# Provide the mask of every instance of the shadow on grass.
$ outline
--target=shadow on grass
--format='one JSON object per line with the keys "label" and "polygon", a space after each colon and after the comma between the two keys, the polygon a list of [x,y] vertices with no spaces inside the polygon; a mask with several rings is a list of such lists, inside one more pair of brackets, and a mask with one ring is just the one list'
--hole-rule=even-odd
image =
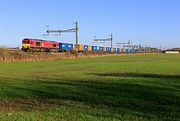
{"label": "shadow on grass", "polygon": [[[35,81],[28,80],[24,80],[23,86],[11,86],[7,87],[10,91],[4,94],[7,95],[11,95],[11,97],[19,98],[25,97],[28,95],[32,97],[42,97],[46,99],[55,99],[68,100],[72,101],[81,102],[85,104],[93,107],[97,107],[108,110],[112,114],[117,114],[122,115],[127,114],[145,117],[151,118],[153,116],[161,118],[165,118],[175,119],[180,118],[179,114],[180,110],[178,107],[180,107],[180,99],[178,89],[168,88],[157,86],[141,84],[133,83],[126,82],[125,79],[122,83],[118,82],[110,82],[110,80],[105,80],[104,82],[96,80],[97,81],[90,81],[86,80],[82,81],[76,80],[69,80],[63,81],[56,78],[43,78]],[[123,77],[121,76],[128,77],[143,77],[150,78],[148,77],[159,78],[168,78],[179,79],[179,76],[162,75],[152,74],[137,74],[129,73],[127,74],[116,73],[112,74],[93,74],[99,76],[105,76]]]}
{"label": "shadow on grass", "polygon": [[179,79],[180,81],[180,75],[167,75],[155,74],[141,73],[106,73],[104,74],[91,74],[93,75],[103,77],[109,77],[107,76],[112,77],[135,77],[150,78],[154,78],[167,79],[165,78],[170,79]]}

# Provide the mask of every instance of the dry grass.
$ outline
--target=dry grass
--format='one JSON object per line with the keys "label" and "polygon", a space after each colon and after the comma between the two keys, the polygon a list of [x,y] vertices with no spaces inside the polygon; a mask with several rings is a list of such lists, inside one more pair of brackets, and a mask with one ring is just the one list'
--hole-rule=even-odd
{"label": "dry grass", "polygon": [[20,50],[17,49],[13,50],[5,49],[1,48],[0,51],[0,61],[14,62],[15,61],[35,61],[50,60],[57,60],[65,58],[71,56],[67,53],[62,54],[56,53],[36,53],[24,52]]}
{"label": "dry grass", "polygon": [[[19,49],[0,48],[0,61],[12,62],[17,61],[35,61],[52,60],[61,60],[67,58],[71,58],[86,57],[90,57],[107,56],[118,55],[120,54],[110,53],[93,52],[76,53],[71,53],[67,52],[63,53],[58,53],[42,52],[25,52]],[[121,55],[128,55],[126,54],[128,53],[121,53]],[[130,53],[128,54],[129,55],[130,55]],[[134,54],[133,52],[132,54]]]}

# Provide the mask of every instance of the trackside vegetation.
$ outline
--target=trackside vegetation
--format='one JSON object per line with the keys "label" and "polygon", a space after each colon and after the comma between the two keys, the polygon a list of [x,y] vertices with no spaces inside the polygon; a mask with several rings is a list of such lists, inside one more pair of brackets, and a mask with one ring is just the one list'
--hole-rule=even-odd
{"label": "trackside vegetation", "polygon": [[171,54],[170,55],[164,54],[143,54],[139,55],[123,55],[103,57],[93,57],[89,58],[87,57],[72,59],[65,59],[49,61],[25,62],[0,62],[0,120],[5,121],[62,121],[86,121],[117,121],[121,120],[130,121],[176,121],[180,120],[180,55],[176,54],[175,55]]}

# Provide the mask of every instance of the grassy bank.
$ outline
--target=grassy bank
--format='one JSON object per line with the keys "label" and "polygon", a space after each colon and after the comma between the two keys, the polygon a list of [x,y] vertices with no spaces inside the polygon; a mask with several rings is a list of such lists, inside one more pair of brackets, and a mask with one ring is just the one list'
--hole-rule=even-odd
{"label": "grassy bank", "polygon": [[24,62],[0,62],[0,120],[35,120],[79,120],[88,120],[92,121],[97,120],[107,121],[112,120],[153,120],[151,121],[160,120],[180,120],[180,61],[180,55],[153,55],[134,55],[118,56],[104,57],[86,58],[68,59],[52,61]]}

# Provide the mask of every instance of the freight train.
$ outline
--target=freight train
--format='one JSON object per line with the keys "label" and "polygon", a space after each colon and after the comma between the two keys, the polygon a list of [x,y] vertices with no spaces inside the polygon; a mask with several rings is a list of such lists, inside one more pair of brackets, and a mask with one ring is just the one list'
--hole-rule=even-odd
{"label": "freight train", "polygon": [[[22,40],[22,50],[26,52],[28,51],[39,52],[64,52],[68,51],[69,52],[75,50],[76,50],[76,45],[68,43],[62,43],[54,41],[49,41],[37,39],[32,39],[26,38]],[[112,53],[129,52],[129,50],[125,50],[125,49],[123,50],[119,48],[115,48],[107,47],[96,46],[86,45],[78,44],[78,51],[81,52],[99,52]],[[134,52],[135,52],[135,50],[131,50]]]}

